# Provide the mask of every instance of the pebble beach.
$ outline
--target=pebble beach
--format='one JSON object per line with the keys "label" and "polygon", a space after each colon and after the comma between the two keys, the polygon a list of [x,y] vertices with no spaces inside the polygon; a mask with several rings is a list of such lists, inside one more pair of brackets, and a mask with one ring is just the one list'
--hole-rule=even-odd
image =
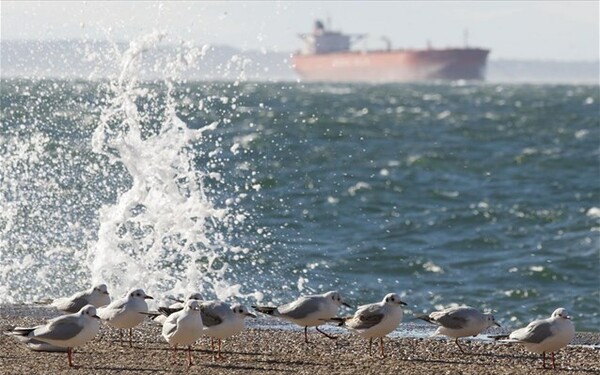
{"label": "pebble beach", "polygon": [[[445,339],[416,337],[398,337],[386,338],[386,358],[380,358],[378,342],[373,345],[374,356],[368,356],[368,341],[349,333],[336,332],[337,340],[331,340],[313,330],[309,330],[309,344],[304,343],[302,328],[261,325],[259,320],[250,322],[248,329],[223,343],[223,360],[213,360],[209,339],[203,338],[193,348],[194,365],[188,369],[186,353],[182,350],[178,351],[177,363],[171,363],[172,354],[167,344],[161,336],[159,327],[146,321],[135,330],[133,348],[126,343],[120,344],[118,331],[102,327],[99,335],[89,343],[75,350],[74,358],[75,368],[68,368],[65,353],[34,352],[10,337],[0,334],[0,374],[21,374],[25,373],[46,374],[73,373],[80,374],[171,374],[175,373],[206,374],[368,374],[538,374],[558,373],[579,374],[600,374],[600,333],[577,333],[574,343],[556,354],[556,370],[542,368],[541,358],[516,345],[495,343],[488,340],[463,340],[467,354],[462,354],[453,342]],[[38,324],[56,315],[53,309],[27,306],[1,306],[0,311],[0,325],[3,331],[11,327]]]}

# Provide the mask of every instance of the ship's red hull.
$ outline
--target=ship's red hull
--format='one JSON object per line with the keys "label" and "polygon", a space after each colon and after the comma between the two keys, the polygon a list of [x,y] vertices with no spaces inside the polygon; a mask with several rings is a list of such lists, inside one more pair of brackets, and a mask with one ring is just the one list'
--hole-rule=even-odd
{"label": "ship's red hull", "polygon": [[463,49],[409,50],[355,52],[349,52],[307,55],[297,54],[292,57],[295,70],[303,81],[343,82],[405,82],[431,80],[480,80],[484,79],[486,63],[489,50],[469,48]]}

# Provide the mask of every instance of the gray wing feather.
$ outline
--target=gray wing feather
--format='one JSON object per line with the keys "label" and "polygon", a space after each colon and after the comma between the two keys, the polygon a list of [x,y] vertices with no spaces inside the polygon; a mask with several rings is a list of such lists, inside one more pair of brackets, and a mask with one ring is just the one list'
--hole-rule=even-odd
{"label": "gray wing feather", "polygon": [[115,315],[120,313],[126,309],[127,304],[128,300],[124,299],[125,300],[116,301],[105,307],[106,311],[112,311]]}
{"label": "gray wing feather", "polygon": [[169,336],[175,332],[177,328],[177,324],[172,324],[170,328],[169,328],[167,332],[164,332],[165,334]]}
{"label": "gray wing feather", "polygon": [[222,323],[223,320],[217,315],[208,308],[205,306],[201,306],[201,313],[202,321],[204,326],[209,327],[215,326]]}
{"label": "gray wing feather", "polygon": [[76,317],[72,317],[76,319],[63,319],[55,321],[48,325],[39,328],[34,331],[34,336],[39,339],[60,340],[67,340],[72,338],[78,334],[84,329],[83,325],[81,325]]}
{"label": "gray wing feather", "polygon": [[451,313],[442,315],[436,318],[436,321],[444,327],[451,329],[463,329],[466,325],[468,320],[462,315],[458,312],[453,312]]}
{"label": "gray wing feather", "polygon": [[347,323],[349,327],[355,329],[359,330],[363,329],[368,329],[380,323],[384,319],[384,314],[372,314],[365,316],[360,316],[349,321]]}
{"label": "gray wing feather", "polygon": [[88,300],[83,296],[75,298],[62,310],[72,313],[75,313],[88,304],[89,304]]}
{"label": "gray wing feather", "polygon": [[551,324],[548,322],[532,322],[535,324],[530,324],[524,329],[518,331],[515,331],[516,335],[511,335],[511,338],[524,342],[529,343],[540,343],[552,335]]}
{"label": "gray wing feather", "polygon": [[294,319],[302,319],[306,317],[310,314],[318,310],[321,301],[319,299],[304,297],[300,299],[289,304],[283,305],[278,308],[279,314]]}

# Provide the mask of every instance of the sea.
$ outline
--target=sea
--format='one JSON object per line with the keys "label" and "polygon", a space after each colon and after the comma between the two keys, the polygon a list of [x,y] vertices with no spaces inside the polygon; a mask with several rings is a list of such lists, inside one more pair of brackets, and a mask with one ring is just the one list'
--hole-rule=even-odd
{"label": "sea", "polygon": [[[109,78],[69,79],[14,77],[1,79],[0,168],[0,305],[27,304],[76,292],[104,282],[114,297],[140,286],[160,304],[168,297],[199,290],[204,296],[249,304],[279,304],[304,295],[336,290],[353,306],[379,301],[389,292],[397,292],[407,304],[404,318],[449,306],[468,305],[492,313],[504,327],[519,327],[536,318],[547,317],[558,307],[568,308],[578,331],[600,331],[600,97],[598,85],[511,84],[457,81],[404,84],[334,84],[289,82],[254,82],[243,78],[243,63],[233,80],[188,81],[180,69],[204,53],[187,51],[150,68],[141,62],[148,45],[133,43],[114,60],[117,74]],[[142,79],[145,69],[155,69],[160,78]]]}

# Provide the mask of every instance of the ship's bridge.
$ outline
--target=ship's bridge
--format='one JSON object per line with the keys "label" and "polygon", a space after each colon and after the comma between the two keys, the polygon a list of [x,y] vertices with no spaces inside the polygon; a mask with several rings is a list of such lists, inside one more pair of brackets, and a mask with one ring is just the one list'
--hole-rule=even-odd
{"label": "ship's bridge", "polygon": [[300,38],[304,40],[305,46],[303,50],[303,54],[325,54],[339,52],[345,52],[350,50],[352,44],[358,40],[363,38],[366,35],[359,34],[355,35],[345,34],[338,32],[326,30],[323,23],[318,20],[315,23],[315,28],[311,34],[299,34]]}

